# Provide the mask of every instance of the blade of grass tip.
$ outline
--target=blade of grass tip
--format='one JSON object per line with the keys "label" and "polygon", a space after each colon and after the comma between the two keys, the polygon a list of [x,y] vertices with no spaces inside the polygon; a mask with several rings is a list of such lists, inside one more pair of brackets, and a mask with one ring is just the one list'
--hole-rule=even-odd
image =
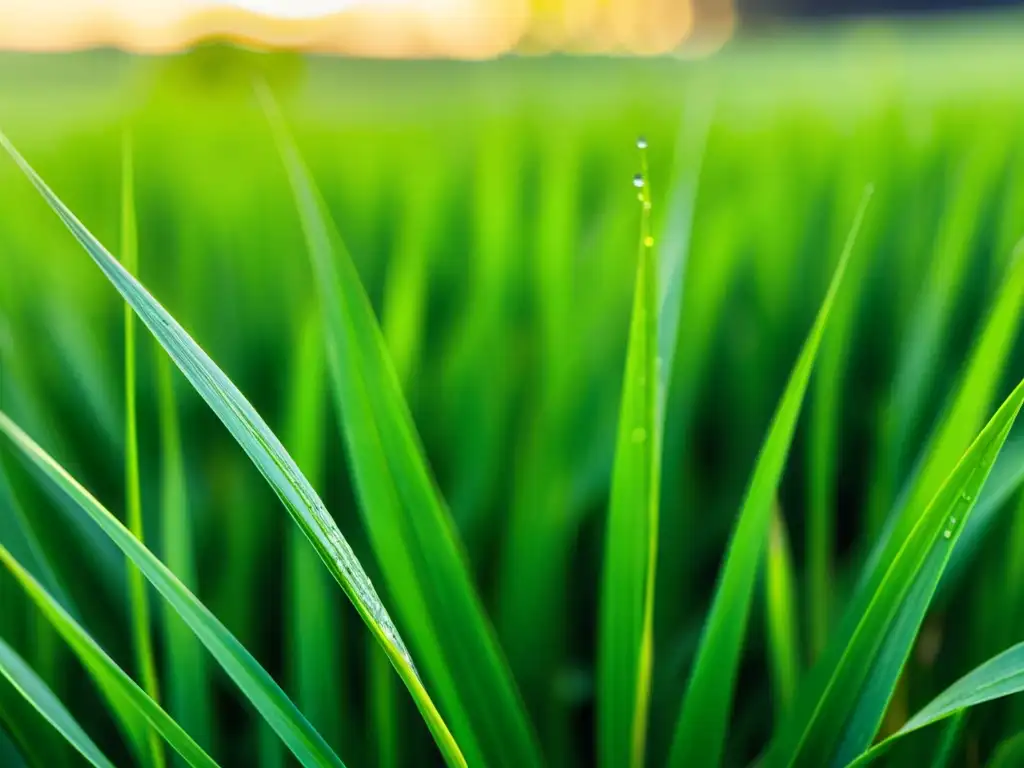
{"label": "blade of grass tip", "polygon": [[859,756],[851,763],[850,767],[866,765],[885,753],[897,742],[908,735],[947,718],[960,715],[969,708],[1024,691],[1024,643],[1019,643],[985,662],[955,682],[914,715],[899,731],[874,746]]}
{"label": "blade of grass tip", "polygon": [[[289,542],[290,640],[291,673],[298,704],[314,726],[329,739],[341,744],[341,725],[347,713],[342,703],[341,692],[347,688],[339,661],[345,657],[344,647],[340,642],[346,638],[339,626],[337,610],[333,599],[336,593],[318,559],[299,529],[293,525]],[[288,443],[299,466],[312,483],[318,483],[323,475],[322,451],[325,417],[324,363],[318,316],[313,312],[298,334],[288,413]]]}
{"label": "blade of grass tip", "polygon": [[[157,372],[162,460],[161,465],[161,511],[164,554],[167,566],[189,590],[196,590],[198,582],[193,551],[193,537],[177,405],[170,361],[167,356],[161,355],[157,359]],[[208,749],[212,744],[213,706],[206,659],[198,642],[188,627],[169,605],[164,612],[164,628],[166,647],[167,704],[171,713],[198,742]]]}
{"label": "blade of grass tip", "polygon": [[447,762],[463,765],[462,747],[471,764],[537,766],[541,759],[528,719],[475,587],[449,512],[439,494],[387,352],[381,332],[355,266],[335,228],[268,89],[257,88],[291,182],[316,279],[334,394],[364,521],[380,567],[410,635],[417,639],[417,652],[458,738],[457,746],[412,670],[395,666],[412,694]]}
{"label": "blade of grass tip", "polygon": [[0,638],[0,674],[6,677],[15,688],[89,763],[97,768],[114,768],[112,764],[43,681],[12,648]]}
{"label": "blade of grass tip", "polygon": [[740,655],[754,584],[770,522],[771,506],[780,481],[817,350],[873,190],[869,186],[865,191],[827,293],[791,374],[762,447],[730,543],[675,729],[669,764],[673,768],[699,764],[718,765],[721,759]]}
{"label": "blade of grass tip", "polygon": [[[1024,382],[1020,382],[979,435],[892,558],[875,590],[857,592],[848,611],[848,622],[816,666],[783,727],[778,729],[764,761],[767,766],[819,766],[832,763],[841,765],[858,755],[875,735],[901,669],[945,565],[1024,400]],[[880,666],[885,674],[875,674]]]}
{"label": "blade of grass tip", "polygon": [[[129,305],[124,304],[125,382],[125,493],[127,513],[127,525],[137,539],[144,541],[139,465],[136,401],[136,362],[134,313]],[[160,700],[158,679],[150,629],[150,614],[145,580],[135,567],[128,566],[129,594],[135,655],[142,686],[154,701]],[[126,137],[122,144],[121,232],[122,262],[125,269],[132,274],[138,271],[137,238],[134,202],[132,152],[130,139]],[[151,729],[148,736],[151,764],[160,768],[166,764],[162,745],[156,733]]]}
{"label": "blade of grass tip", "polygon": [[796,598],[791,554],[784,520],[777,502],[773,506],[767,553],[765,591],[767,629],[776,715],[779,719],[788,710],[796,691],[799,661],[798,635],[796,621]]}
{"label": "blade of grass tip", "polygon": [[132,307],[264,476],[354,605],[375,638],[384,648],[420,707],[432,730],[446,745],[444,751],[460,765],[461,757],[438,712],[424,689],[404,643],[361,565],[320,499],[271,430],[229,379],[136,279],[122,267],[59,199],[17,151],[1,131],[0,143],[122,296]]}
{"label": "blade of grass tip", "polygon": [[609,511],[605,540],[598,655],[598,741],[601,766],[638,766],[643,765],[653,650],[653,597],[656,556],[662,430],[658,416],[658,379],[663,373],[658,367],[658,269],[650,223],[651,198],[645,139],[638,140],[642,170],[634,179],[640,203],[640,233],[633,305],[616,444]]}
{"label": "blade of grass tip", "polygon": [[0,411],[0,431],[59,488],[77,503],[79,507],[118,547],[189,626],[239,688],[304,766],[344,765],[337,757],[271,677],[223,625],[168,569],[83,487]]}
{"label": "blade of grass tip", "polygon": [[125,706],[134,710],[160,733],[164,738],[192,767],[214,767],[218,766],[165,711],[141,689],[95,642],[87,633],[4,548],[0,545],[0,561],[21,585],[25,592],[63,638],[99,686],[106,691],[108,696],[117,697]]}

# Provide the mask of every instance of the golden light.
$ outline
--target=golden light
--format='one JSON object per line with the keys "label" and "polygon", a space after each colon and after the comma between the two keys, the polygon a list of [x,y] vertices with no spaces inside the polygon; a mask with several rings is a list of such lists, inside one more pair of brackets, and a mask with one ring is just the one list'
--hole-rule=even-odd
{"label": "golden light", "polygon": [[732,0],[0,0],[0,50],[71,50],[108,46],[142,52],[178,51],[207,38],[226,39],[260,47],[375,57],[486,58],[510,52],[539,53],[561,51],[585,53],[652,54],[677,51],[686,42],[708,36],[723,40],[732,29]]}

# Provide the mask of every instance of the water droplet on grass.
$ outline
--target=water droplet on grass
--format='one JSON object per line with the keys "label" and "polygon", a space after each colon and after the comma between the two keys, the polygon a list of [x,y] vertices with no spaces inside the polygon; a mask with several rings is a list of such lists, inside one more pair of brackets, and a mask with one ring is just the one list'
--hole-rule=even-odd
{"label": "water droplet on grass", "polygon": [[638,173],[633,177],[633,183],[634,187],[639,188],[644,188],[644,179],[642,174]]}
{"label": "water droplet on grass", "polygon": [[648,145],[647,141],[644,135],[638,137],[636,144],[639,149],[646,149]]}
{"label": "water droplet on grass", "polygon": [[647,236],[644,240],[644,245],[649,248],[653,246],[654,244],[654,240],[652,236]]}
{"label": "water droplet on grass", "polygon": [[944,538],[949,539],[951,538],[952,532],[953,531],[946,529],[943,534]]}

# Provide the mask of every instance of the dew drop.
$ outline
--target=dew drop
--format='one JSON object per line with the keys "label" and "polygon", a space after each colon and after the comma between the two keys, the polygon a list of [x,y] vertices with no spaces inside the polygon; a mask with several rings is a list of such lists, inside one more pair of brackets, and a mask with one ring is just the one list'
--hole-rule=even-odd
{"label": "dew drop", "polygon": [[640,427],[637,427],[632,430],[631,437],[633,443],[643,443],[646,439],[646,432],[644,428]]}
{"label": "dew drop", "polygon": [[[651,208],[651,202],[649,201],[644,200],[643,202],[645,211],[646,210],[650,210]],[[641,197],[642,199],[642,194]]]}
{"label": "dew drop", "polygon": [[644,240],[644,245],[649,248],[653,246],[654,245],[654,241],[653,237],[648,235]]}
{"label": "dew drop", "polygon": [[957,520],[955,516],[951,516],[950,519],[950,525],[952,526],[956,524]]}
{"label": "dew drop", "polygon": [[943,534],[944,538],[949,539],[951,538],[952,532],[953,531],[946,529]]}
{"label": "dew drop", "polygon": [[644,196],[642,192],[637,194],[637,200],[641,202],[646,204],[644,205],[650,205],[644,200]]}
{"label": "dew drop", "polygon": [[633,183],[634,187],[639,188],[644,188],[644,179],[642,174],[638,173],[633,177]]}
{"label": "dew drop", "polygon": [[648,144],[645,136],[642,135],[638,137],[636,144],[638,148],[642,150],[647,148]]}

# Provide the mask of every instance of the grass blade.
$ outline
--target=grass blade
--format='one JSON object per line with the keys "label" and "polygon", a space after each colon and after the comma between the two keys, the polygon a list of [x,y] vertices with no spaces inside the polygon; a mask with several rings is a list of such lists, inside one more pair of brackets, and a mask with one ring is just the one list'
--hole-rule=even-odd
{"label": "grass blade", "polygon": [[237,640],[174,575],[109,512],[4,414],[0,411],[0,429],[22,453],[87,514],[136,566],[186,623],[304,766],[343,765],[337,757],[270,676]]}
{"label": "grass blade", "polygon": [[605,542],[598,656],[599,691],[598,710],[599,760],[603,766],[638,766],[643,765],[653,649],[653,604],[657,538],[662,426],[659,416],[658,321],[659,312],[658,265],[650,232],[651,195],[644,142],[640,145],[643,171],[639,176],[641,209],[640,237],[632,314],[612,480],[611,497]]}
{"label": "grass blade", "polygon": [[[188,589],[195,591],[198,583],[193,552],[193,535],[176,398],[174,390],[171,363],[166,356],[160,355],[157,360],[157,372],[162,460],[161,473],[161,512],[164,554],[167,566]],[[166,670],[168,711],[207,749],[212,743],[210,730],[213,719],[213,707],[206,659],[196,638],[169,604],[164,612],[164,629],[167,655]]]}
{"label": "grass blade", "polygon": [[[882,717],[898,673],[953,547],[967,520],[1024,399],[1024,381],[1011,394],[971,446],[886,567],[876,590],[858,592],[847,614],[851,624],[837,639],[850,638],[846,644],[834,643],[820,661],[788,723],[778,733],[765,761],[768,766],[821,766],[835,760],[841,764],[844,756],[859,744],[870,742]],[[879,659],[879,654],[887,650],[895,660],[895,673],[872,677],[878,664],[889,670],[892,659]],[[854,724],[849,720],[859,706],[861,713]]]}
{"label": "grass blade", "polygon": [[0,561],[16,579],[38,608],[68,644],[99,686],[104,690],[109,698],[118,700],[126,709],[133,710],[153,727],[191,766],[216,768],[216,764],[167,713],[142,690],[95,642],[87,633],[4,548],[0,546]]}
{"label": "grass blade", "polygon": [[771,507],[781,477],[818,346],[872,193],[869,187],[865,192],[827,293],[791,375],[759,455],[730,544],[675,730],[670,758],[672,768],[698,764],[717,765],[721,758],[739,659],[754,583],[770,521]]}
{"label": "grass blade", "polygon": [[97,768],[113,768],[113,765],[89,737],[60,701],[47,686],[12,648],[0,638],[0,671],[25,698],[88,762]]}
{"label": "grass blade", "polygon": [[[320,293],[332,383],[364,519],[378,561],[408,631],[415,640],[418,654],[470,764],[529,766],[540,764],[540,755],[521,702],[471,578],[467,561],[450,515],[432,479],[425,456],[371,306],[356,269],[295,146],[268,89],[259,90],[292,186]],[[422,690],[410,688],[448,764],[461,765],[465,760]],[[395,665],[408,686],[411,671]]]}
{"label": "grass blade", "polygon": [[59,199],[19,154],[1,132],[0,143],[118,291],[132,307],[264,476],[308,538],[331,573],[341,586],[406,683],[438,738],[449,744],[447,751],[454,756],[458,752],[445,727],[423,687],[404,643],[361,565],[320,499],[277,438],[237,388],[157,301],[122,267]]}
{"label": "grass blade", "polygon": [[[135,316],[130,306],[126,303],[124,307],[125,381],[125,490],[127,527],[140,542],[144,540],[140,483],[136,401],[136,379]],[[150,629],[150,614],[145,580],[135,567],[129,566],[127,575],[131,610],[132,632],[136,661],[143,688],[154,701],[159,701],[159,687]],[[129,273],[137,272],[137,240],[134,199],[132,151],[130,141],[125,139],[122,149],[121,230],[122,264]],[[151,763],[159,768],[165,765],[163,748],[156,733],[150,729],[148,736]]]}
{"label": "grass blade", "polygon": [[[887,563],[897,556],[898,547],[909,538],[911,528],[925,507],[924,493],[937,493],[939,472],[949,473],[966,447],[973,431],[978,429],[1016,335],[1018,320],[1024,299],[1024,261],[1019,250],[1009,268],[1009,272],[971,355],[962,383],[945,418],[941,421],[912,486],[907,504],[898,510],[889,537],[880,542],[865,570],[868,575],[861,588],[866,594],[878,589]],[[878,702],[888,702],[928,606],[949,561],[959,561],[954,549],[948,559],[937,553],[926,561],[893,626],[877,656],[860,698],[847,724],[847,734],[835,758],[840,762],[850,759],[868,746],[875,734],[884,711]],[[957,530],[957,540],[962,539],[961,532],[973,536],[974,510]]]}
{"label": "grass blade", "polygon": [[768,642],[774,690],[774,699],[777,719],[787,711],[795,695],[799,670],[799,655],[795,583],[787,531],[777,502],[773,507],[767,554],[765,585],[765,593]]}
{"label": "grass blade", "polygon": [[1024,691],[1024,643],[1019,643],[982,664],[955,682],[912,717],[900,730],[861,755],[851,763],[851,767],[865,765],[880,756],[905,736],[977,705]]}

